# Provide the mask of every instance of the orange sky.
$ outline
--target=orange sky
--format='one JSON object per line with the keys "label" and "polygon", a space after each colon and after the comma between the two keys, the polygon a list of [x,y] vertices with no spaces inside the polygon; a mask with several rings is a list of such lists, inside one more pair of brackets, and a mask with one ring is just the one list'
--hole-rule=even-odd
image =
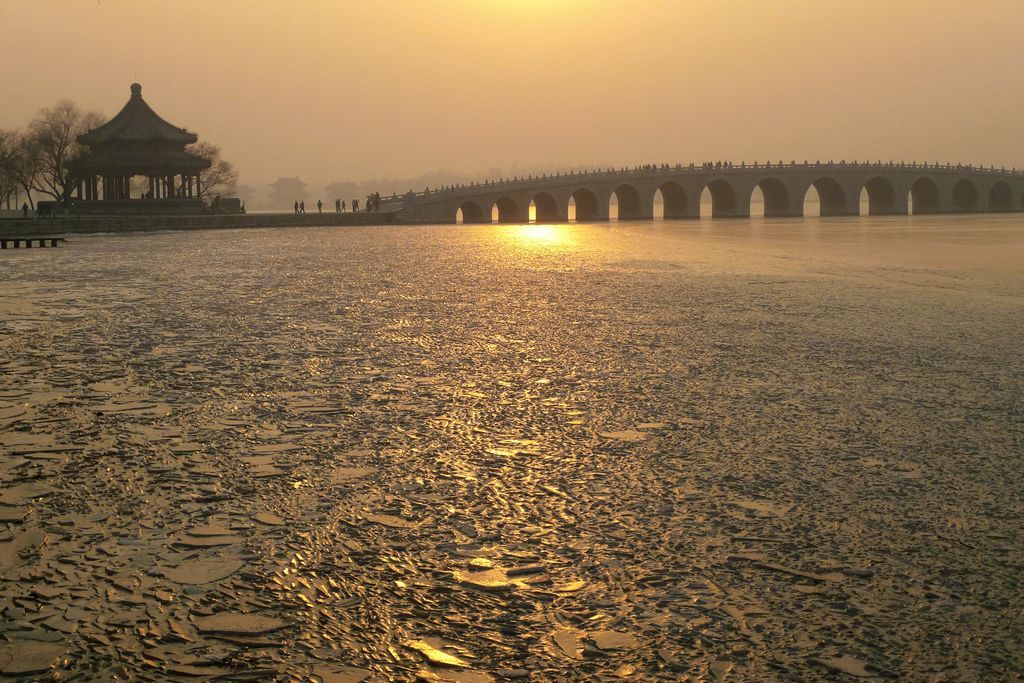
{"label": "orange sky", "polygon": [[492,167],[633,163],[714,159],[917,158],[1024,166],[1024,86],[1024,3],[1020,0],[499,0],[172,0],[0,0],[2,84],[0,127],[19,127],[38,109],[65,97],[111,116],[126,102],[132,80],[141,81],[147,101],[164,117],[221,146],[250,184],[290,175],[321,182],[418,175],[436,168],[480,172]]}

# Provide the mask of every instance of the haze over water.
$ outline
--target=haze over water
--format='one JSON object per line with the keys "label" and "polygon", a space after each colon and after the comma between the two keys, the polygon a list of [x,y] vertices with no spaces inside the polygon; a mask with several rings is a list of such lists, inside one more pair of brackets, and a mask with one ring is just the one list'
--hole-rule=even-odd
{"label": "haze over water", "polygon": [[[4,631],[52,634],[23,647],[70,646],[67,670],[108,681],[119,671],[212,678],[233,669],[310,680],[491,680],[496,678],[678,680],[686,676],[818,680],[839,676],[949,680],[1008,679],[1024,670],[1021,610],[1024,357],[1024,219],[972,216],[537,225],[337,228],[76,236],[66,249],[5,252],[0,271],[0,434],[4,514],[24,518],[2,541]],[[213,613],[260,615],[259,620],[213,621]]]}

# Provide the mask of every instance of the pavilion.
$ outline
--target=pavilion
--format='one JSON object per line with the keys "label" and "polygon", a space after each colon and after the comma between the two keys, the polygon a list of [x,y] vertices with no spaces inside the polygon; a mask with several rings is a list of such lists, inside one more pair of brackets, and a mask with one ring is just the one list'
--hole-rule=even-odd
{"label": "pavilion", "polygon": [[[155,113],[142,97],[142,86],[137,83],[131,85],[131,97],[119,113],[108,122],[78,137],[78,141],[88,147],[88,152],[74,163],[74,170],[79,179],[73,203],[75,213],[108,214],[184,214],[205,212],[200,191],[200,173],[211,165],[209,161],[189,153],[184,148],[198,140],[196,134],[168,123]],[[132,197],[132,179],[135,175],[148,177],[148,190],[139,191],[138,196]]]}

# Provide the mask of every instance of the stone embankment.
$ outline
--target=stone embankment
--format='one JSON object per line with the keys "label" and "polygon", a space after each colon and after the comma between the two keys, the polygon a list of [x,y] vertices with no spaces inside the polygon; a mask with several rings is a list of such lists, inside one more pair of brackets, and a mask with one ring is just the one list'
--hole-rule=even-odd
{"label": "stone embankment", "polygon": [[289,213],[274,213],[227,215],[167,216],[127,216],[83,217],[41,219],[10,219],[0,220],[0,235],[8,237],[18,237],[75,233],[124,232],[168,230],[236,229],[241,228],[376,225],[389,225],[397,222],[395,212],[365,213],[332,213],[299,214]]}

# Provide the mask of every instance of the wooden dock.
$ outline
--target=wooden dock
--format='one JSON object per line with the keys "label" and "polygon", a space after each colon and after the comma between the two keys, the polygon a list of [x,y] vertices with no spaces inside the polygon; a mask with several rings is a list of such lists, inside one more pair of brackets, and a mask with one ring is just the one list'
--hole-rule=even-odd
{"label": "wooden dock", "polygon": [[67,241],[62,237],[43,237],[34,236],[30,237],[0,237],[0,249],[6,249],[11,248],[15,249],[24,248],[31,248],[36,245],[41,248],[46,247],[57,247],[59,242]]}

